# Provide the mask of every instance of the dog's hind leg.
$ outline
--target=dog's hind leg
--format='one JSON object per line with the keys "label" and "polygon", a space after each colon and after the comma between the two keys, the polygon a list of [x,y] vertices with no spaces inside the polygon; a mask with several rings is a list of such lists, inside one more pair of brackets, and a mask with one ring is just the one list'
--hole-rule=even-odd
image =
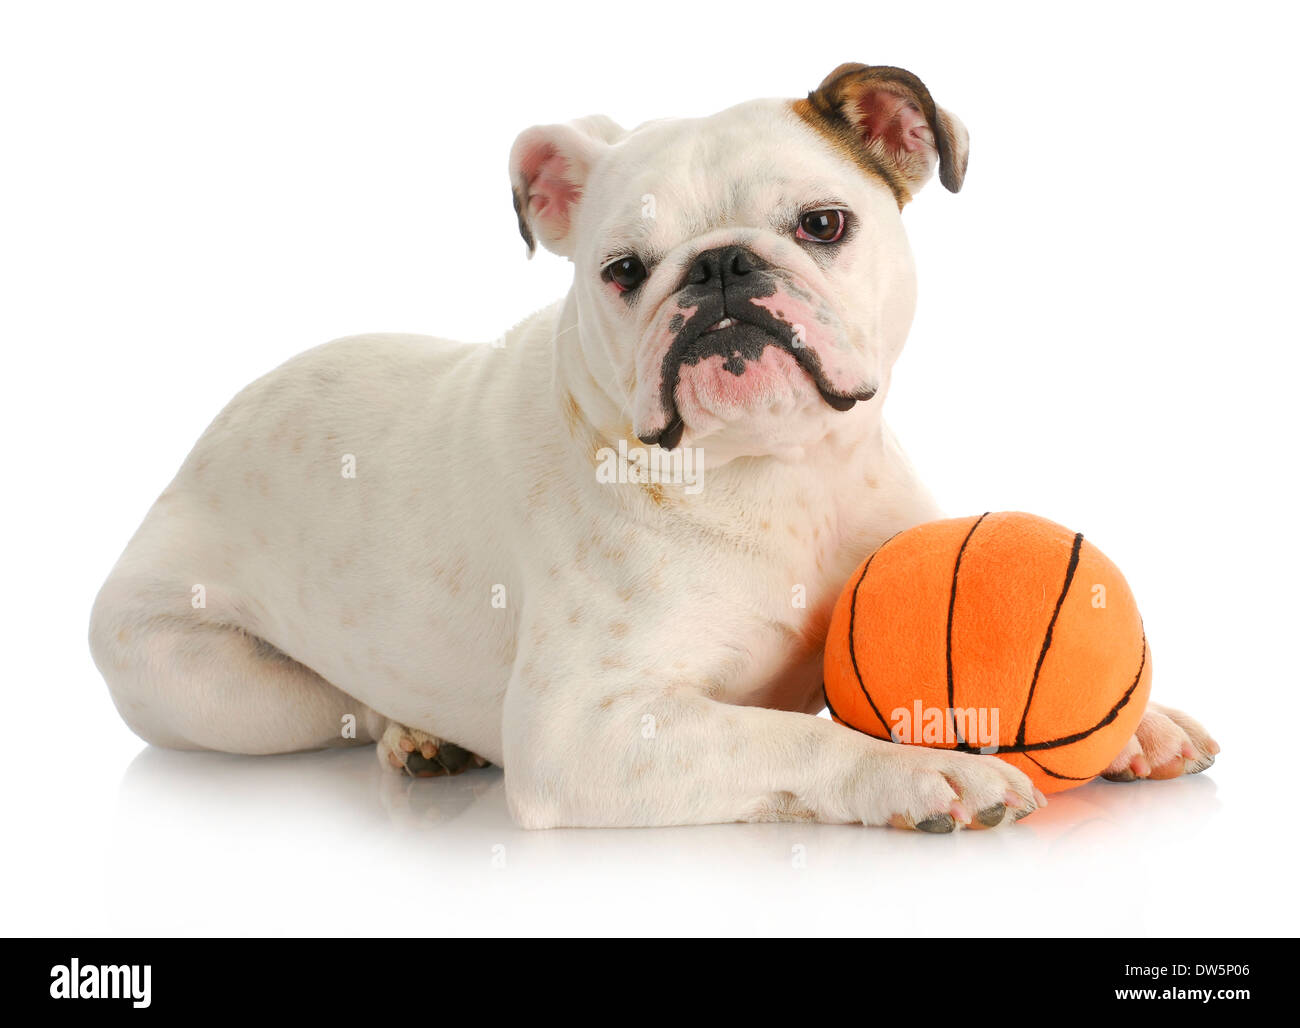
{"label": "dog's hind leg", "polygon": [[373,742],[380,736],[386,721],[306,667],[247,631],[175,605],[151,604],[150,597],[158,592],[136,581],[110,578],[98,597],[92,614],[90,636],[92,653],[122,717],[137,735],[154,745],[182,749],[205,749],[244,754],[269,754]]}

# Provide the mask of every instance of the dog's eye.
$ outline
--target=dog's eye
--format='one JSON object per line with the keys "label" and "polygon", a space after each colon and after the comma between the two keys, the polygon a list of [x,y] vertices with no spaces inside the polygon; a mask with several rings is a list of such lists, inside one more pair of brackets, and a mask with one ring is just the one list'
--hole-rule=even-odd
{"label": "dog's eye", "polygon": [[844,211],[836,209],[828,209],[807,212],[801,216],[795,238],[821,243],[830,243],[838,241],[844,233],[847,219]]}
{"label": "dog's eye", "polygon": [[633,289],[640,284],[646,278],[647,272],[645,267],[641,260],[634,256],[627,256],[613,262],[605,268],[602,274],[605,279],[611,282],[622,292]]}

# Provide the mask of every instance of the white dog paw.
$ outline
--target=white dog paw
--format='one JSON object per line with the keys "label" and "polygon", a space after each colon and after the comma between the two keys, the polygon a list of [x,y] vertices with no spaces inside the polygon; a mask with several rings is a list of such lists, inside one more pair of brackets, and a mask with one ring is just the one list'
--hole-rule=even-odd
{"label": "white dog paw", "polygon": [[1123,750],[1102,774],[1110,781],[1163,780],[1201,772],[1212,765],[1221,747],[1196,720],[1172,708],[1150,703],[1134,735]]}
{"label": "white dog paw", "polygon": [[415,777],[433,777],[458,774],[469,769],[487,766],[487,760],[457,745],[422,731],[390,720],[377,745],[377,753],[381,764]]}
{"label": "white dog paw", "polygon": [[949,833],[959,828],[986,829],[1020,820],[1049,801],[1018,768],[993,756],[906,747],[900,747],[898,757],[900,765],[884,799],[889,813],[879,821],[895,827],[931,833]]}

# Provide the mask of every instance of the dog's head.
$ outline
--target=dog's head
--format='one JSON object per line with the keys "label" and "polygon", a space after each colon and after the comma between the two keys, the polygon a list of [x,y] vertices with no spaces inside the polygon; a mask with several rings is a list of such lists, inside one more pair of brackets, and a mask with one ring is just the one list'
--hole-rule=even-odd
{"label": "dog's head", "polygon": [[511,149],[511,175],[520,229],[531,253],[536,241],[573,261],[580,333],[592,375],[626,414],[640,440],[672,449],[685,439],[723,457],[770,454],[807,445],[826,435],[839,413],[878,398],[910,327],[915,301],[915,275],[899,212],[936,170],[949,191],[960,189],[967,160],[967,135],[959,120],[936,106],[919,78],[901,69],[850,64],[839,67],[806,100],[755,100],[703,119],[651,122],[627,133],[604,117],[526,130]]}

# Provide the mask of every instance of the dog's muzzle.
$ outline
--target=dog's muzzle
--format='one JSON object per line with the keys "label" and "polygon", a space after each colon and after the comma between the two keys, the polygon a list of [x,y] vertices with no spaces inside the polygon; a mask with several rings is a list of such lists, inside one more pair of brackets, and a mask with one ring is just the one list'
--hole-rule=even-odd
{"label": "dog's muzzle", "polygon": [[848,396],[833,389],[813,348],[802,345],[799,327],[781,316],[781,310],[756,302],[776,296],[782,286],[777,268],[742,245],[729,245],[700,252],[688,268],[674,298],[679,311],[670,325],[674,335],[660,368],[659,398],[669,418],[662,431],[638,437],[645,443],[672,449],[678,445],[685,428],[674,398],[680,369],[717,355],[723,358],[723,368],[739,378],[749,363],[758,360],[770,345],[786,351],[812,380],[828,405],[841,412],[852,408],[858,400],[870,400],[875,388]]}

